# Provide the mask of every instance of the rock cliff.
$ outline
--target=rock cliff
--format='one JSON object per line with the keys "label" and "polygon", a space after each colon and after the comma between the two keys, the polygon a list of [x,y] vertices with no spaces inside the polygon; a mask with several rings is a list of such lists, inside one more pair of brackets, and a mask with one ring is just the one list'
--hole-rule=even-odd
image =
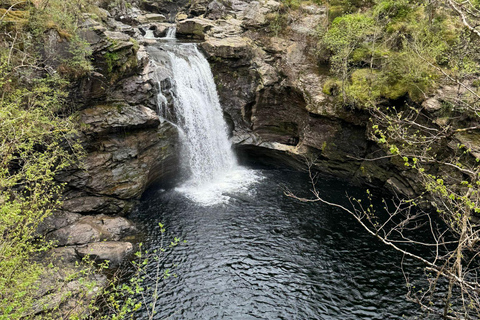
{"label": "rock cliff", "polygon": [[[317,28],[326,23],[327,11],[325,7],[305,2],[296,10],[289,10],[280,1],[206,1],[198,0],[180,9],[177,15],[177,27],[182,30],[180,37],[198,39],[211,64],[224,110],[232,128],[233,139],[241,156],[249,161],[267,163],[271,165],[282,163],[305,169],[308,161],[314,169],[362,184],[379,187],[388,191],[409,196],[421,194],[419,177],[407,169],[403,163],[391,159],[372,138],[370,115],[368,110],[346,106],[325,89],[330,75],[328,61],[322,57]],[[426,96],[421,108],[425,118],[432,119],[432,126],[443,121],[438,112],[448,87],[442,87],[432,96]],[[476,149],[470,138],[458,134],[450,141],[444,142],[452,152],[457,144],[470,146],[472,150]],[[431,169],[454,175],[451,169],[445,166],[440,166]],[[401,101],[384,101],[385,104],[408,104],[406,99]],[[439,149],[439,156],[444,152]]]}
{"label": "rock cliff", "polygon": [[[361,159],[377,157],[384,154],[367,136],[368,114],[358,110],[349,110],[324,93],[323,87],[329,75],[329,66],[320,62],[317,53],[317,39],[316,28],[326,17],[326,8],[310,4],[289,13],[287,27],[280,31],[278,19],[282,19],[285,8],[281,3],[274,1],[231,1],[227,3],[216,1],[196,1],[188,8],[184,8],[185,16],[176,25],[184,31],[178,36],[200,39],[200,44],[210,61],[217,84],[222,105],[232,126],[233,139],[240,154],[250,161],[274,164],[279,162],[305,169],[307,160],[313,162],[315,169],[361,183],[390,187],[389,178],[398,173],[388,161],[370,162]],[[398,174],[395,179],[395,188],[406,192],[411,190],[410,182]],[[199,6],[204,8],[198,18]]]}

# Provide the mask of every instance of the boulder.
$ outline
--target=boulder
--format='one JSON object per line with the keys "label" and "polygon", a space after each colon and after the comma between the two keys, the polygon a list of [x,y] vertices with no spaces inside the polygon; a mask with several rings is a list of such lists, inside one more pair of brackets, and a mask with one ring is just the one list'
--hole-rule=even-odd
{"label": "boulder", "polygon": [[76,222],[81,218],[80,214],[62,211],[56,211],[51,215],[44,219],[39,225],[36,232],[40,235],[44,235],[55,230],[63,228]]}
{"label": "boulder", "polygon": [[153,13],[149,13],[144,15],[139,15],[137,16],[137,20],[140,24],[144,24],[154,22],[164,22],[166,21],[166,17],[164,15],[160,14]]}
{"label": "boulder", "polygon": [[104,215],[98,215],[96,216],[85,216],[79,219],[75,222],[64,227],[62,227],[48,234],[47,238],[51,240],[57,240],[57,245],[60,247],[64,246],[81,245],[102,240],[112,240],[117,241],[128,235],[131,235],[136,232],[135,226],[128,220],[122,217],[112,217]]}
{"label": "boulder", "polygon": [[195,16],[199,16],[204,14],[206,13],[209,0],[192,0],[191,3],[189,10],[190,13]]}
{"label": "boulder", "polygon": [[[471,130],[473,131],[458,132],[454,134],[455,139],[459,142],[459,145],[465,146],[465,148],[470,150],[471,155],[480,160],[480,132]],[[458,145],[455,140],[450,142],[449,147],[454,150],[458,150]]]}
{"label": "boulder", "polygon": [[243,25],[248,28],[258,28],[266,26],[269,22],[267,16],[269,13],[278,12],[280,6],[279,2],[271,0],[266,1],[253,1],[249,3],[248,7],[246,7],[240,15],[243,21]]}
{"label": "boulder", "polygon": [[422,103],[422,106],[426,111],[430,112],[434,112],[439,110],[442,108],[442,104],[441,103],[438,99],[434,98],[429,98]]}
{"label": "boulder", "polygon": [[52,253],[51,251],[52,256],[55,260],[57,265],[62,264],[68,265],[69,264],[75,264],[75,263],[80,261],[81,259],[78,255],[75,249],[75,247],[69,246],[65,247],[59,247],[52,249]]}
{"label": "boulder", "polygon": [[250,57],[251,53],[250,46],[251,48],[251,42],[248,38],[236,36],[221,39],[209,37],[201,44],[203,48],[209,57],[221,58],[226,59],[239,59],[246,58]]}
{"label": "boulder", "polygon": [[133,252],[133,245],[128,242],[117,242],[105,241],[101,242],[90,243],[85,246],[77,247],[76,251],[80,257],[90,256],[91,259],[98,263],[109,261],[109,268],[120,266],[127,256]]}
{"label": "boulder", "polygon": [[225,17],[227,8],[226,7],[221,1],[215,0],[208,4],[206,13],[206,17],[213,20],[217,20]]}
{"label": "boulder", "polygon": [[177,36],[180,37],[196,39],[202,40],[205,39],[205,33],[209,30],[214,26],[211,20],[201,18],[194,18],[190,19],[186,19],[181,21],[177,24]]}
{"label": "boulder", "polygon": [[64,246],[79,245],[101,240],[102,233],[98,229],[87,223],[78,222],[73,224],[57,230],[50,233],[47,237],[48,240],[54,240],[58,246]]}
{"label": "boulder", "polygon": [[182,21],[188,19],[188,15],[187,14],[183,12],[179,12],[176,16],[175,19],[178,21]]}
{"label": "boulder", "polygon": [[133,234],[137,231],[133,223],[126,219],[122,217],[114,217],[103,215],[97,215],[95,216],[87,216],[82,218],[79,222],[89,224],[101,232],[102,238],[104,239],[117,241],[125,237]]}

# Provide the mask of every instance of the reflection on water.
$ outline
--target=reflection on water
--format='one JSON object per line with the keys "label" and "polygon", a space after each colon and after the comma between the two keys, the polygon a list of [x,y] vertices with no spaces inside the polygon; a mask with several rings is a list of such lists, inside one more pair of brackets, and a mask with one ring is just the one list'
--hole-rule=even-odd
{"label": "reflection on water", "polygon": [[[146,247],[153,248],[159,245],[160,234],[157,222],[165,223],[171,236],[178,236],[189,242],[167,253],[163,262],[165,268],[177,263],[176,271],[178,278],[171,277],[163,281],[156,319],[401,319],[419,311],[415,304],[405,301],[405,283],[400,267],[401,255],[391,250],[369,235],[347,214],[340,210],[317,203],[305,204],[283,196],[284,185],[303,194],[308,194],[309,184],[305,173],[275,170],[261,170],[258,174],[264,177],[246,193],[229,194],[229,202],[213,206],[200,206],[175,190],[151,190],[130,217],[144,231]],[[322,194],[330,200],[345,203],[345,189],[351,194],[362,194],[362,191],[334,181],[321,181]],[[146,313],[139,312],[137,319],[145,318]],[[411,264],[406,268],[415,269]]]}

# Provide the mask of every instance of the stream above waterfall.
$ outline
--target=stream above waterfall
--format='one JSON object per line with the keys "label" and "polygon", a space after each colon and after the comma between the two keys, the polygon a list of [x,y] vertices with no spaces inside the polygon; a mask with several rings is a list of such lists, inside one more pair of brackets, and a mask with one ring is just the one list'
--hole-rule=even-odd
{"label": "stream above waterfall", "polygon": [[[285,196],[282,192],[287,188],[295,191],[300,195],[308,196],[310,187],[307,174],[282,170],[257,170],[265,178],[251,186],[248,194],[241,192],[231,194],[228,202],[212,206],[205,206],[195,202],[174,189],[166,190],[155,188],[150,190],[130,217],[141,229],[147,249],[158,249],[161,244],[159,221],[167,226],[168,237],[178,237],[188,242],[166,252],[161,261],[162,270],[170,268],[178,276],[162,279],[156,319],[343,319],[400,319],[418,312],[416,305],[405,300],[406,289],[401,267],[402,256],[366,233],[352,217],[339,209],[318,203],[303,203]],[[359,197],[365,192],[335,180],[320,180],[319,185],[320,194],[331,201],[349,205],[344,193]],[[418,270],[416,265],[404,260],[406,271]],[[157,264],[151,263],[147,269],[153,274]],[[147,319],[143,308],[137,319]]]}

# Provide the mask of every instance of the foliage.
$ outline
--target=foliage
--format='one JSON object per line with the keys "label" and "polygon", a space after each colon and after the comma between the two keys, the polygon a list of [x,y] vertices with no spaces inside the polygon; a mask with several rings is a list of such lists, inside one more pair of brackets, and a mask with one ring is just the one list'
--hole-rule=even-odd
{"label": "foliage", "polygon": [[[165,245],[166,239],[165,235],[166,231],[165,226],[159,222],[159,226],[161,234],[159,247],[153,250],[148,250],[142,251],[142,244],[139,245],[140,250],[135,253],[135,258],[131,263],[131,268],[123,269],[118,270],[108,286],[99,297],[99,301],[92,301],[91,308],[94,312],[90,319],[114,320],[127,319],[135,319],[136,313],[142,306],[150,320],[155,318],[159,294],[160,285],[162,281],[168,278],[177,276],[170,268],[162,269],[164,256],[171,250],[180,245],[186,243],[186,239],[182,241],[176,237],[167,245]],[[150,279],[151,286],[146,286],[145,281]],[[125,270],[130,271],[126,274],[122,274]]]}
{"label": "foliage", "polygon": [[77,22],[89,1],[69,1],[51,0],[47,1],[2,3],[4,14],[0,14],[0,120],[0,209],[0,319],[16,319],[27,316],[36,302],[36,295],[39,288],[39,278],[49,267],[34,260],[35,256],[51,247],[36,231],[38,224],[59,206],[63,185],[55,181],[55,176],[64,169],[77,163],[82,154],[81,148],[75,140],[76,131],[67,99],[71,73],[64,73],[49,69],[43,62],[41,49],[47,31],[52,30],[75,48],[68,57],[70,70],[80,75],[91,67],[85,58],[88,54],[76,34]]}
{"label": "foliage", "polygon": [[[329,50],[329,60],[334,76],[327,80],[323,88],[324,93],[334,96],[346,106],[367,110],[371,117],[368,127],[369,139],[375,141],[386,154],[366,161],[390,159],[390,164],[419,184],[410,186],[419,197],[413,198],[397,197],[394,207],[385,205],[389,215],[384,222],[367,206],[352,199],[353,209],[341,208],[353,215],[366,230],[386,244],[408,256],[421,261],[426,265],[428,284],[422,288],[415,288],[408,279],[408,298],[419,303],[427,313],[439,314],[443,319],[467,319],[480,317],[480,285],[477,279],[479,262],[480,242],[478,222],[480,210],[480,162],[477,147],[480,142],[477,131],[480,112],[480,93],[476,84],[480,68],[480,33],[478,29],[478,2],[440,1],[378,0],[356,12],[348,13],[343,2],[339,15],[326,27],[319,28],[320,47]],[[425,112],[425,100],[430,98],[440,88],[439,106]],[[416,232],[420,225],[428,225],[430,236],[428,241],[419,241]],[[431,255],[418,255],[417,246],[430,248]],[[442,282],[448,284],[439,304],[439,287]],[[315,200],[325,202],[317,192]],[[441,223],[433,222],[440,217]]]}
{"label": "foliage", "polygon": [[[397,1],[387,0],[380,0],[360,13],[344,14],[335,19],[327,28],[319,28],[320,46],[329,50],[331,54],[329,58],[332,70],[342,82],[341,98],[345,104],[350,104],[360,108],[373,106],[385,99],[392,100],[407,97],[414,101],[420,102],[431,92],[441,84],[439,80],[443,74],[438,67],[450,74],[456,73],[464,78],[474,75],[478,52],[471,52],[476,49],[471,45],[471,41],[461,22],[451,16],[451,12],[443,8],[434,10],[423,1],[415,2],[404,0]],[[371,69],[370,74],[359,69]],[[365,92],[372,92],[366,96]]]}
{"label": "foliage", "polygon": [[374,24],[373,19],[361,14],[350,14],[335,19],[329,29],[323,37],[323,42],[327,49],[331,50],[332,52],[330,59],[332,65],[332,69],[340,78],[342,82],[342,92],[344,96],[344,100],[346,100],[346,82],[348,77],[349,65],[352,59],[352,54],[365,39],[372,33]]}

